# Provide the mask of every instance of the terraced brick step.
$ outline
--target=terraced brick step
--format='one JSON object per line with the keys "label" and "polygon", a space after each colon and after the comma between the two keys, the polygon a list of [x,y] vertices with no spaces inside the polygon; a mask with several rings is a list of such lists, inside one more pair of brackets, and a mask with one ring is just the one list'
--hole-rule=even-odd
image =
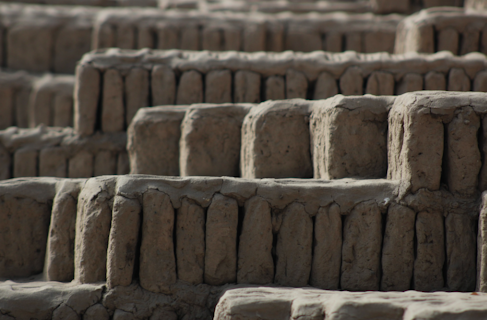
{"label": "terraced brick step", "polygon": [[399,292],[357,292],[327,291],[309,288],[292,289],[288,288],[256,287],[227,289],[220,299],[215,311],[215,320],[248,319],[273,320],[290,319],[316,319],[345,320],[350,319],[373,320],[380,319],[403,320],[428,320],[461,319],[478,320],[487,318],[487,295],[482,293],[472,293],[444,292],[426,293],[413,291]]}
{"label": "terraced brick step", "polygon": [[417,52],[432,53],[446,50],[459,55],[464,55],[471,52],[487,53],[487,12],[480,10],[466,10],[459,8],[450,8],[434,8],[422,11],[406,18],[398,25],[396,38],[395,53]]}

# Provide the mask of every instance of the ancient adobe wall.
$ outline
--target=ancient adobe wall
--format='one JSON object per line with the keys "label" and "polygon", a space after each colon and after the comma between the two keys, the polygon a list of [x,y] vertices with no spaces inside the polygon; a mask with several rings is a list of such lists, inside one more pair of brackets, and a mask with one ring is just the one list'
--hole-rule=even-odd
{"label": "ancient adobe wall", "polygon": [[251,52],[260,51],[273,51],[277,52],[288,50],[307,52],[318,50],[337,52],[352,50],[359,52],[393,52],[395,35],[397,25],[403,17],[398,15],[378,16],[371,14],[348,14],[342,13],[295,15],[289,13],[276,15],[257,13],[249,14],[221,13],[202,13],[175,11],[159,11],[143,9],[114,9],[103,11],[96,19],[94,34],[94,49],[116,47],[124,49],[137,49],[143,48],[224,51],[230,50]]}
{"label": "ancient adobe wall", "polygon": [[301,53],[264,53],[214,52],[126,50],[110,49],[93,52],[84,56],[77,69],[75,93],[75,130],[81,134],[91,134],[97,130],[108,132],[125,131],[138,109],[148,106],[161,105],[185,105],[204,102],[217,103],[233,102],[237,103],[296,98],[323,99],[339,93],[346,95],[360,95],[364,93],[379,95],[389,95],[420,90],[487,91],[486,56],[479,54],[473,54],[463,57],[455,57],[445,52],[431,56],[419,55],[359,54],[352,52],[334,54],[325,52]]}
{"label": "ancient adobe wall", "polygon": [[46,74],[42,75],[27,73],[23,71],[12,72],[6,71],[0,71],[0,108],[2,116],[0,119],[0,129],[5,129],[11,126],[24,127],[22,128],[33,127],[42,124],[49,126],[68,127],[72,127],[73,123],[73,103],[74,77],[70,75],[60,75]]}
{"label": "ancient adobe wall", "polygon": [[2,4],[0,8],[0,41],[2,47],[0,59],[2,66],[16,70],[24,70],[34,72],[73,73],[77,62],[85,52],[90,51],[93,19],[97,9],[88,7],[44,6],[9,4]]}
{"label": "ancient adobe wall", "polygon": [[[23,229],[34,228],[31,238],[25,239],[8,232],[2,233],[3,243],[15,244],[25,240],[22,252],[9,251],[10,246],[3,248],[1,275],[7,278],[32,275],[43,271],[47,280],[69,281],[74,278],[82,283],[105,281],[110,289],[120,286],[129,286],[135,278],[145,290],[169,295],[180,280],[195,286],[204,283],[217,286],[227,283],[254,284],[276,284],[301,287],[309,284],[324,289],[369,290],[439,290],[447,287],[454,291],[472,290],[475,286],[475,215],[455,214],[455,210],[445,206],[445,211],[427,212],[415,210],[426,203],[416,197],[410,206],[396,204],[394,192],[398,182],[384,180],[366,181],[345,180],[336,182],[289,180],[243,180],[228,178],[178,178],[121,176],[93,178],[81,184],[74,180],[64,180],[62,185],[50,183],[51,193],[38,191],[41,184],[46,184],[51,180],[12,180],[1,184],[5,209],[0,211],[24,222],[26,217],[16,214],[20,210],[44,217],[45,222],[41,227],[37,219],[29,219]],[[458,224],[471,228],[471,238],[459,233]],[[414,252],[414,238],[418,240],[416,256]],[[443,279],[443,268],[447,269],[447,278]],[[23,260],[34,261],[22,266]],[[428,241],[420,240],[429,235]]]}
{"label": "ancient adobe wall", "polygon": [[88,137],[81,137],[74,134],[72,128],[59,128],[40,126],[34,129],[22,129],[15,127],[0,131],[0,179],[5,179],[21,177],[34,177],[38,176],[57,177],[85,178],[100,175],[125,174],[129,172],[128,156],[125,150],[126,138],[125,133],[105,134],[98,134]]}
{"label": "ancient adobe wall", "polygon": [[401,193],[416,192],[424,188],[435,191],[443,184],[454,194],[473,196],[487,188],[485,157],[485,113],[487,109],[485,93],[414,92],[397,97],[351,96],[337,96],[325,100],[313,101],[300,100],[270,101],[257,105],[194,105],[190,107],[158,107],[140,109],[128,131],[128,148],[132,173],[166,175],[240,176],[246,178],[286,178],[290,177],[328,179],[336,179],[357,177],[372,179],[387,177],[394,180],[402,180]]}
{"label": "ancient adobe wall", "polygon": [[454,54],[463,55],[472,52],[487,52],[487,13],[480,11],[470,11],[461,9],[447,8],[434,9],[424,10],[401,21],[398,27],[395,48],[395,53],[415,52],[432,53],[444,50],[448,50]]}

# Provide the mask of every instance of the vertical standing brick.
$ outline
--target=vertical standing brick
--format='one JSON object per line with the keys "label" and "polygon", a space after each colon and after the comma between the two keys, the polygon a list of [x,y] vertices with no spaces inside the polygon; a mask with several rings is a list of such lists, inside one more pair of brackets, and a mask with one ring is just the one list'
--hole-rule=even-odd
{"label": "vertical standing brick", "polygon": [[289,99],[299,98],[306,99],[308,88],[308,82],[306,76],[302,73],[293,69],[289,69],[286,73],[286,98]]}
{"label": "vertical standing brick", "polygon": [[475,26],[467,26],[465,30],[462,35],[462,40],[460,44],[460,50],[459,54],[464,55],[468,53],[473,52],[479,51],[479,39],[480,33],[478,29],[477,30]]}
{"label": "vertical standing brick", "polygon": [[365,94],[382,95],[394,95],[394,86],[395,84],[393,75],[389,73],[380,71],[372,72],[367,81],[366,90]]}
{"label": "vertical standing brick", "polygon": [[81,151],[75,155],[69,160],[68,175],[69,178],[87,178],[93,176],[93,156],[90,152],[86,151]]}
{"label": "vertical standing brick", "polygon": [[15,125],[14,118],[14,89],[10,87],[0,87],[0,113],[3,115],[0,118],[0,130],[6,129],[6,128]]}
{"label": "vertical standing brick", "polygon": [[415,225],[416,213],[409,208],[398,204],[392,204],[389,208],[387,214],[385,232],[382,253],[382,269],[381,290],[388,291],[392,290],[403,291],[410,289],[411,280],[413,275],[414,255],[414,247]]}
{"label": "vertical standing brick", "polygon": [[242,228],[242,232],[239,239],[238,260],[237,282],[245,284],[268,284],[273,282],[274,276],[274,264],[272,254],[272,246],[273,240],[271,214],[269,203],[260,197],[254,197],[245,202],[245,213]]}
{"label": "vertical standing brick", "polygon": [[67,177],[66,155],[62,147],[48,147],[40,150],[39,161],[39,176],[62,177]]}
{"label": "vertical standing brick", "polygon": [[136,48],[140,49],[147,48],[154,48],[154,31],[151,27],[147,25],[139,24],[137,27],[137,44]]}
{"label": "vertical standing brick", "polygon": [[93,34],[93,49],[97,49],[108,48],[116,47],[115,40],[115,28],[108,22],[104,22],[100,24],[95,24],[95,28]]}
{"label": "vertical standing brick", "polygon": [[15,125],[21,128],[25,128],[29,127],[29,109],[28,109],[30,101],[31,92],[32,92],[31,88],[27,87],[23,87],[16,90],[15,97],[15,104],[14,102],[15,110]]}
{"label": "vertical standing brick", "polygon": [[341,33],[335,32],[327,32],[325,36],[324,44],[325,43],[323,50],[325,50],[331,52],[342,52],[343,40],[343,36]]}
{"label": "vertical standing brick", "polygon": [[286,208],[282,214],[282,223],[277,237],[276,254],[276,266],[275,283],[286,286],[299,287],[307,286],[310,275],[312,258],[313,228],[313,223],[311,218],[305,210],[304,205],[300,203],[293,203]]}
{"label": "vertical standing brick", "polygon": [[234,89],[235,95],[235,102],[237,103],[241,102],[260,103],[260,93],[261,79],[260,75],[256,73],[251,71],[242,70],[235,73]]}
{"label": "vertical standing brick", "polygon": [[484,26],[482,30],[481,31],[481,36],[479,40],[479,52],[484,53],[482,54],[487,54],[487,26]]}
{"label": "vertical standing brick", "polygon": [[52,118],[52,110],[53,92],[47,88],[42,86],[34,88],[31,109],[32,107],[29,121],[30,127],[35,127],[41,124],[48,126],[52,126],[51,120]]}
{"label": "vertical standing brick", "polygon": [[313,258],[310,281],[312,286],[328,290],[335,290],[339,289],[342,240],[342,223],[340,209],[336,203],[328,207],[321,207],[316,215],[314,229],[314,243]]}
{"label": "vertical standing brick", "polygon": [[242,127],[242,145],[240,163],[242,177],[249,178],[264,178],[268,177],[277,178],[294,177],[304,178],[312,176],[312,167],[310,155],[309,110],[308,112],[309,102],[297,100],[289,100],[285,101],[270,101],[255,108],[252,108],[245,118]]}
{"label": "vertical standing brick", "polygon": [[450,71],[448,78],[448,91],[470,91],[471,82],[469,77],[468,76],[462,68],[452,68]]}
{"label": "vertical standing brick", "polygon": [[94,178],[87,181],[80,193],[78,200],[75,241],[75,279],[81,283],[93,283],[105,281],[106,275],[107,251],[112,217],[111,202],[113,196],[109,190],[114,187],[108,182]]}
{"label": "vertical standing brick", "polygon": [[475,290],[476,280],[476,256],[477,244],[476,233],[477,225],[476,220],[471,217],[467,214],[456,214],[450,213],[445,220],[446,244],[446,263],[447,267],[446,282],[448,288],[453,291],[463,291],[470,292]]}
{"label": "vertical standing brick", "polygon": [[397,98],[389,114],[389,125],[388,152],[389,156],[388,171],[388,178],[390,179],[403,181],[407,189],[415,192],[421,188],[426,188],[430,190],[438,190],[440,186],[442,167],[444,144],[444,126],[441,119],[432,116],[429,110],[424,110],[420,104],[418,105],[416,99],[410,99],[415,94],[408,94]]}
{"label": "vertical standing brick", "polygon": [[96,121],[99,95],[100,93],[100,74],[97,69],[89,65],[78,64],[76,71],[76,79],[74,93],[74,99],[75,103],[74,107],[75,111],[74,120],[74,128],[77,133],[83,135],[90,135],[94,133]]}
{"label": "vertical standing brick", "polygon": [[456,112],[455,116],[446,128],[445,163],[443,168],[450,192],[471,195],[475,194],[477,190],[478,178],[481,166],[481,158],[477,136],[480,126],[480,119],[476,114],[472,107],[464,107]]}
{"label": "vertical standing brick", "polygon": [[353,208],[351,212],[345,219],[343,233],[342,265],[341,268],[341,288],[345,290],[361,291],[368,290],[378,290],[380,278],[380,256],[382,240],[382,234],[381,213],[375,201],[361,202]]}
{"label": "vertical standing brick", "polygon": [[200,46],[200,34],[199,29],[197,25],[186,25],[180,29],[180,49],[185,50],[192,50],[197,51],[201,49]]}
{"label": "vertical standing brick", "polygon": [[127,152],[121,152],[118,154],[117,163],[117,169],[116,174],[119,175],[125,175],[130,173],[130,163],[129,158]]}
{"label": "vertical standing brick", "polygon": [[458,50],[459,38],[458,32],[455,28],[451,27],[449,27],[439,31],[438,34],[437,39],[438,37],[437,51],[441,51],[446,50],[451,52],[455,55],[458,54]]}
{"label": "vertical standing brick", "polygon": [[27,148],[22,148],[16,151],[14,155],[13,176],[14,178],[25,177],[33,177],[38,176],[37,170],[38,164],[38,150]]}
{"label": "vertical standing brick", "polygon": [[205,211],[198,205],[185,198],[184,198],[180,207],[177,212],[176,223],[176,247],[177,269],[178,279],[189,283],[195,285],[203,283],[205,259]]}
{"label": "vertical standing brick", "polygon": [[266,46],[266,38],[265,25],[257,23],[246,23],[243,32],[243,51],[250,52],[264,51]]}
{"label": "vertical standing brick", "polygon": [[245,107],[231,104],[231,105],[196,106],[188,110],[181,124],[181,138],[179,142],[179,155],[180,172],[181,176],[240,176],[239,167],[241,143],[241,129],[243,120],[249,109]]}
{"label": "vertical standing brick", "polygon": [[147,190],[143,196],[143,211],[142,234],[142,239],[140,251],[140,267],[139,274],[141,286],[147,290],[158,293],[168,293],[168,287],[176,282],[176,262],[174,252],[174,243],[173,234],[175,217],[173,208],[169,196],[164,193],[157,190]]}
{"label": "vertical standing brick", "polygon": [[473,84],[473,91],[480,92],[487,92],[487,71],[482,71],[476,74]]}
{"label": "vertical standing brick", "polygon": [[157,24],[157,37],[158,49],[166,50],[169,49],[177,49],[181,48],[180,44],[179,33],[179,27],[171,24],[162,22]]}
{"label": "vertical standing brick", "polygon": [[73,124],[73,98],[69,95],[59,94],[54,97],[53,105],[54,109],[54,114],[53,125],[56,127],[71,127]]}
{"label": "vertical standing brick", "polygon": [[152,103],[154,106],[165,105],[174,105],[175,101],[176,91],[176,80],[175,75],[172,69],[165,65],[157,65],[153,67],[151,75]]}
{"label": "vertical standing brick", "polygon": [[403,77],[398,83],[396,87],[396,94],[399,95],[409,92],[419,91],[423,90],[423,78],[420,74],[412,73],[408,73],[403,76]]}
{"label": "vertical standing brick", "polygon": [[135,49],[135,39],[136,35],[135,31],[135,27],[126,23],[122,22],[116,26],[116,39],[115,37],[116,45],[117,47],[123,49]]}
{"label": "vertical standing brick", "polygon": [[362,46],[362,36],[360,32],[353,32],[345,34],[345,50],[350,50],[358,52],[362,52],[363,51]]}
{"label": "vertical standing brick", "polygon": [[137,199],[130,199],[120,195],[116,195],[114,201],[113,206],[111,227],[108,245],[107,260],[107,284],[108,288],[113,288],[117,286],[127,286],[131,284],[133,278],[134,266],[136,259],[136,250],[139,234],[140,219],[141,207]]}
{"label": "vertical standing brick", "polygon": [[222,49],[221,45],[222,43],[222,33],[220,29],[216,26],[207,26],[203,28],[202,33],[202,49],[204,50],[215,51],[221,51]]}
{"label": "vertical standing brick", "polygon": [[285,50],[289,50],[303,52],[310,52],[314,51],[321,50],[321,36],[318,31],[311,27],[307,27],[306,24],[301,24],[298,23],[294,24],[290,24],[287,29],[285,41]]}
{"label": "vertical standing brick", "polygon": [[[0,247],[0,276],[4,279],[27,277],[41,273],[44,265],[50,218],[51,217],[50,206],[46,203],[37,202],[35,199],[18,197],[5,193],[0,199],[0,220],[4,222],[0,232],[0,240],[2,244]],[[47,185],[36,185],[27,182],[21,186],[27,193],[36,192],[43,192],[33,188],[51,188]]]}
{"label": "vertical standing brick", "polygon": [[101,126],[103,132],[119,132],[124,131],[125,125],[124,89],[124,82],[120,73],[115,69],[108,69],[103,75],[102,113]]}
{"label": "vertical standing brick", "polygon": [[179,175],[179,142],[181,134],[180,126],[186,111],[186,107],[155,107],[141,109],[137,114],[128,129],[127,148],[130,159],[130,170],[132,174],[143,174],[166,175],[176,176]]}
{"label": "vertical standing brick", "polygon": [[60,281],[67,282],[73,280],[74,274],[74,254],[75,228],[77,209],[77,199],[79,192],[79,187],[68,182],[64,182],[54,199],[49,232],[45,268],[44,272],[47,281]]}
{"label": "vertical standing brick", "polygon": [[444,285],[443,272],[443,268],[445,260],[444,231],[444,224],[443,217],[441,212],[429,212],[423,211],[418,213],[416,221],[417,252],[414,264],[414,289],[421,291],[430,291],[442,289]]}
{"label": "vertical standing brick", "polygon": [[431,71],[425,75],[424,80],[424,86],[425,90],[446,90],[446,79],[444,74],[439,72]]}
{"label": "vertical standing brick", "polygon": [[12,161],[11,156],[7,149],[0,143],[0,179],[2,180],[9,179],[11,176],[11,163]]}
{"label": "vertical standing brick", "polygon": [[146,69],[138,68],[134,68],[130,70],[125,79],[125,95],[126,103],[125,120],[127,125],[129,125],[137,111],[141,108],[149,106],[149,74]]}
{"label": "vertical standing brick", "polygon": [[190,70],[183,73],[180,79],[178,87],[177,92],[176,104],[186,104],[186,105],[190,104],[199,103],[203,102],[203,83],[202,76],[199,72],[194,70]]}
{"label": "vertical standing brick", "polygon": [[280,22],[276,21],[267,21],[266,26],[266,52],[280,52],[284,51],[284,24]]}
{"label": "vertical standing brick", "polygon": [[338,88],[336,79],[327,72],[324,72],[319,75],[315,85],[315,89],[313,97],[314,100],[319,100],[328,98],[338,94]]}
{"label": "vertical standing brick", "polygon": [[281,100],[285,99],[285,85],[284,78],[280,76],[272,76],[268,78],[267,79],[265,83],[265,96],[266,100]]}
{"label": "vertical standing brick", "polygon": [[206,224],[206,234],[205,245],[206,243],[205,257],[204,280],[206,284],[213,285],[222,285],[228,283],[235,283],[237,277],[236,273],[237,267],[237,238],[238,216],[238,205],[236,200],[217,193],[213,198],[211,204],[208,209]]}
{"label": "vertical standing brick", "polygon": [[116,174],[117,170],[116,171],[117,165],[117,158],[115,153],[111,151],[106,150],[102,150],[97,153],[95,157],[94,164],[94,176],[111,175]]}
{"label": "vertical standing brick", "polygon": [[362,70],[360,67],[352,66],[345,71],[340,78],[340,90],[343,95],[363,95],[363,79]]}
{"label": "vertical standing brick", "polygon": [[231,90],[232,86],[232,73],[228,70],[214,70],[207,73],[205,77],[205,103],[221,103],[232,102],[232,94]]}
{"label": "vertical standing brick", "polygon": [[226,26],[223,31],[224,43],[224,50],[227,51],[242,51],[242,30],[238,27],[236,27],[232,25],[233,26]]}

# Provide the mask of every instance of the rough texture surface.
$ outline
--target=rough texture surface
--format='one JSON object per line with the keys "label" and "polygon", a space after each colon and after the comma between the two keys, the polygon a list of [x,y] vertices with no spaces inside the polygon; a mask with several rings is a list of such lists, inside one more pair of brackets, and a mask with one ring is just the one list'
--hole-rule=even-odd
{"label": "rough texture surface", "polygon": [[381,228],[381,213],[376,203],[370,202],[365,202],[357,205],[347,217],[344,222],[342,259],[341,274],[341,285],[342,289],[357,291],[362,290],[378,290],[380,277],[380,257],[382,232]]}
{"label": "rough texture surface", "polygon": [[259,197],[255,197],[245,202],[245,213],[239,243],[237,281],[239,283],[262,284],[272,283],[274,276],[274,264],[271,252],[273,239],[272,234],[272,225],[270,207],[268,203],[263,199]]}
{"label": "rough texture surface", "polygon": [[268,177],[281,178],[289,177],[304,178],[312,176],[312,171],[309,146],[309,113],[306,100],[295,100],[268,102],[255,107],[245,117],[242,127],[242,145],[240,165],[242,177],[247,178],[264,178]]}
{"label": "rough texture surface", "polygon": [[385,177],[387,170],[387,115],[393,100],[388,97],[356,97],[350,98],[339,95],[333,98],[318,102],[314,104],[310,122],[310,130],[312,138],[312,149],[314,173],[314,178],[331,179],[337,179],[347,177],[378,178]]}
{"label": "rough texture surface", "polygon": [[212,202],[207,211],[205,248],[205,255],[204,282],[211,285],[222,285],[226,283],[236,283],[237,257],[237,231],[239,216],[238,205],[237,200],[217,194],[213,198]]}
{"label": "rough texture surface", "polygon": [[241,131],[243,119],[250,109],[250,105],[193,105],[186,113],[181,125],[180,155],[179,158],[181,176],[240,176],[239,170]]}
{"label": "rough texture surface", "polygon": [[307,285],[310,276],[312,257],[312,241],[313,225],[312,220],[305,210],[303,205],[298,203],[293,203],[285,209],[283,213],[281,226],[277,237],[276,254],[276,266],[275,283],[285,286],[299,287]]}
{"label": "rough texture surface", "polygon": [[[130,159],[131,174],[179,175],[179,151],[180,125],[186,112],[186,107],[159,107],[157,108],[144,108],[139,111],[132,122],[128,130],[128,141],[127,148]],[[154,140],[161,144],[154,148]]]}

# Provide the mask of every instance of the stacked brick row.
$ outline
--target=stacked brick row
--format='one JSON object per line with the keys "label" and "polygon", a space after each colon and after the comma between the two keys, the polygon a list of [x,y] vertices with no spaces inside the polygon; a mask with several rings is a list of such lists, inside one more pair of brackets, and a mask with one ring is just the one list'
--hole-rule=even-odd
{"label": "stacked brick row", "polygon": [[185,105],[204,102],[211,103],[257,103],[261,101],[297,98],[324,99],[339,93],[346,95],[361,95],[365,93],[377,95],[391,95],[420,90],[477,91],[487,91],[486,57],[476,53],[465,57],[455,57],[446,53],[429,56],[423,55],[389,55],[385,53],[365,55],[352,52],[337,54],[322,52],[304,53],[246,53],[228,52],[220,53],[181,51],[138,51],[111,49],[94,52],[84,56],[77,69],[75,95],[75,128],[79,134],[91,134],[97,130],[104,132],[114,132],[125,131],[137,110],[145,106],[170,105]]}
{"label": "stacked brick row", "polygon": [[[0,265],[2,277],[27,276],[44,271],[46,279],[61,281],[76,280],[84,284],[106,281],[109,288],[130,286],[135,276],[144,290],[157,293],[170,294],[180,281],[194,286],[204,283],[215,287],[229,283],[250,284],[276,284],[299,287],[310,284],[318,288],[355,290],[438,290],[446,287],[456,291],[469,291],[475,288],[475,236],[464,237],[458,242],[458,233],[475,228],[476,218],[450,210],[444,214],[417,211],[395,202],[394,191],[399,181],[341,181],[324,184],[320,182],[248,180],[225,178],[199,178],[130,177],[95,177],[89,180],[60,180],[54,183],[48,179],[25,181],[22,196],[16,188],[16,180],[2,184],[2,190],[9,193],[2,202],[2,214],[19,219],[18,211],[28,212],[30,218],[22,228],[34,236],[28,239],[19,238],[10,233],[1,233],[4,243],[23,244],[21,253],[2,246],[2,254],[12,263]],[[50,198],[42,199],[35,189],[42,186],[50,191]],[[27,260],[33,263],[22,265]]]}

